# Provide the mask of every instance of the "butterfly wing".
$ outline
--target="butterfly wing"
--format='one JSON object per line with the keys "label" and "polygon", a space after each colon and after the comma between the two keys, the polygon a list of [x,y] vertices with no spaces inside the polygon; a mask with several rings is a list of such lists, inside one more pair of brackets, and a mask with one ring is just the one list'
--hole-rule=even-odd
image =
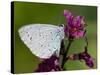
{"label": "butterfly wing", "polygon": [[21,38],[21,39],[24,43],[31,51],[31,52],[40,58],[44,58],[45,59],[50,58],[56,51],[57,56],[59,56],[60,46],[61,41],[64,37],[64,34],[63,27],[53,26],[55,25],[43,24],[31,24],[33,25],[28,25],[23,27],[19,29],[19,34]]}

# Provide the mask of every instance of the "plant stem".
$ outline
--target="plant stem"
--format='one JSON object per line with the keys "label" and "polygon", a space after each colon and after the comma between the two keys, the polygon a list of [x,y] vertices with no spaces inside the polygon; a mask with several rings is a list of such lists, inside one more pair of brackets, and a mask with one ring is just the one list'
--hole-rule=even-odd
{"label": "plant stem", "polygon": [[67,59],[66,58],[70,47],[73,40],[69,40],[69,42],[66,50],[63,55],[62,61],[61,68],[64,69],[64,64],[66,63]]}
{"label": "plant stem", "polygon": [[88,42],[87,33],[85,29],[85,34],[84,38],[86,43],[86,46],[88,46]]}

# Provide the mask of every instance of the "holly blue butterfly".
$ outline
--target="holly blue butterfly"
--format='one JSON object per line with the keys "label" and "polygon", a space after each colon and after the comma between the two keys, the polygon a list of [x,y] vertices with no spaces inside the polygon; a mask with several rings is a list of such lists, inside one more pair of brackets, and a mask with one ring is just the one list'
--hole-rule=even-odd
{"label": "holly blue butterfly", "polygon": [[19,35],[21,39],[24,43],[30,50],[33,54],[40,58],[46,59],[49,58],[54,54],[56,54],[57,57],[59,57],[60,48],[61,42],[64,38],[64,26],[57,26],[49,24],[29,24],[31,25],[27,25],[22,27],[18,30],[19,34]]}

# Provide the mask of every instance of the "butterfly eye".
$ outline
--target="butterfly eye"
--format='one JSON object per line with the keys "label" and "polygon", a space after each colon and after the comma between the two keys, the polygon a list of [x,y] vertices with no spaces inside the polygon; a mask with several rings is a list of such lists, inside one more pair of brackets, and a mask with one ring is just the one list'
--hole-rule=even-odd
{"label": "butterfly eye", "polygon": [[59,27],[64,27],[64,24],[60,24],[62,25],[59,25]]}

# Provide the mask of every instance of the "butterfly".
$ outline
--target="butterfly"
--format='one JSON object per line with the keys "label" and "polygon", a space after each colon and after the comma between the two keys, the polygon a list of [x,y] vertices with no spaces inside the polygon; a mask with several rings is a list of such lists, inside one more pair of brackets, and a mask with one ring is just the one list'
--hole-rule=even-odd
{"label": "butterfly", "polygon": [[60,49],[61,42],[64,38],[64,25],[58,26],[53,25],[49,24],[29,24],[31,25],[26,25],[18,29],[18,32],[20,37],[23,42],[29,49],[32,53],[33,54],[38,57],[43,59],[47,59],[51,57],[51,56],[55,54],[58,58],[59,57]]}

